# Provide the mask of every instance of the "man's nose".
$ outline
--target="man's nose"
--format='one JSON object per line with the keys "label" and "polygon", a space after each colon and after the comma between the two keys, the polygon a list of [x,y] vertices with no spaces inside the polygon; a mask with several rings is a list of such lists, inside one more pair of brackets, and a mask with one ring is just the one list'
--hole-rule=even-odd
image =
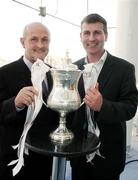
{"label": "man's nose", "polygon": [[93,41],[95,38],[94,34],[92,33],[90,33],[89,38],[89,40]]}
{"label": "man's nose", "polygon": [[43,45],[43,43],[40,39],[37,43],[38,48],[39,47],[42,47]]}

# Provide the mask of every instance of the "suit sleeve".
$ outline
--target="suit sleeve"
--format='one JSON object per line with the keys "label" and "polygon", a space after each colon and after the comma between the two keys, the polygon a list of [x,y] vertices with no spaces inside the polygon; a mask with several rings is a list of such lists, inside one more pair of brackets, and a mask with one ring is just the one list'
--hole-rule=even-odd
{"label": "suit sleeve", "polygon": [[[0,121],[0,123],[8,123],[12,122],[13,123],[14,121],[18,121],[18,119],[22,119],[22,116],[23,112],[17,112],[15,106],[14,99],[15,101],[15,96],[11,96],[10,91],[10,89],[8,87],[8,83],[6,79],[5,79],[3,75],[3,71],[1,69],[0,72],[0,118],[1,116]],[[14,84],[13,85],[14,87]]]}
{"label": "suit sleeve", "polygon": [[125,70],[120,76],[121,76],[119,93],[116,101],[112,101],[111,99],[107,97],[103,97],[103,104],[100,112],[98,113],[96,113],[96,120],[97,122],[100,121],[100,123],[107,123],[109,124],[114,123],[118,123],[129,120],[133,118],[136,112],[138,99],[138,94],[136,86],[135,74],[135,70],[134,66],[129,64],[127,68]]}

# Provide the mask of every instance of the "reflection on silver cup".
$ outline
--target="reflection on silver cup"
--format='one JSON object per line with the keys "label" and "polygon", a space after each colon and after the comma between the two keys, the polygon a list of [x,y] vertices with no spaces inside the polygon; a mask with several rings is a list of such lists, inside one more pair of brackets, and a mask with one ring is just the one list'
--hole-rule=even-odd
{"label": "reflection on silver cup", "polygon": [[51,69],[51,72],[53,80],[53,87],[51,92],[48,98],[47,103],[50,108],[58,112],[59,112],[60,118],[59,122],[59,126],[55,131],[50,134],[51,139],[55,142],[64,143],[69,140],[73,139],[74,135],[73,134],[66,126],[66,114],[69,112],[76,110],[80,107],[81,101],[80,96],[78,92],[78,83],[81,73],[81,71],[77,69],[78,70],[70,69],[65,70],[57,69]]}

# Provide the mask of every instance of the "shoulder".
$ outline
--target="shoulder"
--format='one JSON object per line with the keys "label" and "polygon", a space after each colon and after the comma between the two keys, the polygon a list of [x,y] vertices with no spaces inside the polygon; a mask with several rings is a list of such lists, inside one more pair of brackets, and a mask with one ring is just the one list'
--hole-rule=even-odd
{"label": "shoulder", "polygon": [[80,59],[75,61],[74,64],[80,64],[85,62],[85,57],[84,57]]}
{"label": "shoulder", "polygon": [[0,72],[5,72],[12,71],[13,69],[13,72],[16,68],[16,70],[19,69],[20,66],[23,62],[23,58],[22,57],[19,59],[14,61],[0,67]]}
{"label": "shoulder", "polygon": [[117,64],[130,65],[134,65],[132,63],[127,60],[117,56],[115,56],[109,53],[107,53],[107,59],[109,59],[113,61],[115,61],[113,62]]}
{"label": "shoulder", "polygon": [[109,64],[112,65],[116,70],[117,68],[119,72],[120,71],[124,69],[125,70],[131,69],[133,72],[135,68],[134,64],[133,64],[127,60],[116,56],[112,55],[109,53],[108,52],[107,57],[105,63],[105,64]]}
{"label": "shoulder", "polygon": [[79,67],[78,68],[82,70],[84,67],[83,65],[85,64],[85,58],[82,58],[78,60],[73,63],[75,64]]}

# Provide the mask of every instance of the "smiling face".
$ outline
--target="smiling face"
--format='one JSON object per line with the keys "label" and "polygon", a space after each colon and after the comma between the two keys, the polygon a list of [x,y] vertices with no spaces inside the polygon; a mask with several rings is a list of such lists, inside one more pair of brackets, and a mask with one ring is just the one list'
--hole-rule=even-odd
{"label": "smiling face", "polygon": [[88,59],[91,57],[95,57],[100,58],[102,55],[104,51],[104,46],[105,42],[107,39],[107,33],[104,32],[104,27],[102,23],[100,22],[92,23],[88,23],[84,22],[81,26],[81,34],[80,32],[81,41],[83,45],[83,46],[87,53]]}
{"label": "smiling face", "polygon": [[23,36],[20,40],[21,40],[21,43],[25,50],[25,57],[32,62],[32,63],[36,61],[37,58],[44,60],[49,51],[50,35],[49,31],[43,24],[39,23],[33,23],[25,27],[24,31]]}

